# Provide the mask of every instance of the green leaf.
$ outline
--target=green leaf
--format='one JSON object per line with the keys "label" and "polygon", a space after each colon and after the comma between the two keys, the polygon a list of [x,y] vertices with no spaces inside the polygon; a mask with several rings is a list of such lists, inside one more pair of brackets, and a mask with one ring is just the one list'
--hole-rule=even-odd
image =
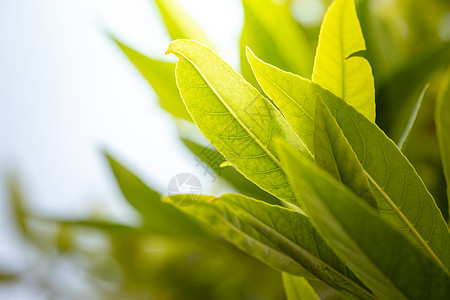
{"label": "green leaf", "polygon": [[282,68],[306,77],[310,76],[312,72],[312,67],[313,55],[309,44],[303,31],[293,18],[290,11],[288,2],[276,2],[272,0],[242,0],[244,11],[244,24],[242,34],[240,40],[241,62],[241,72],[247,80],[252,80],[253,76],[245,59],[245,50],[247,45],[259,53],[263,59]]}
{"label": "green leaf", "polygon": [[367,286],[381,299],[450,299],[450,275],[426,253],[419,249],[408,239],[375,213],[375,210],[327,173],[297,154],[291,147],[281,143],[282,160],[291,181],[313,224],[334,251]]}
{"label": "green leaf", "polygon": [[192,40],[178,40],[171,43],[167,52],[175,54],[179,58],[176,69],[177,84],[184,102],[195,123],[204,135],[218,151],[224,155],[228,161],[234,165],[237,170],[264,190],[285,201],[297,203],[294,195],[280,164],[273,142],[276,137],[281,137],[290,143],[304,155],[311,158],[312,156],[302,143],[278,110],[240,75],[208,48]]}
{"label": "green leaf", "polygon": [[358,56],[357,52],[366,50],[364,39],[356,12],[355,5],[353,0],[335,0],[330,6],[324,17],[320,32],[318,45],[315,58],[312,81],[329,90],[353,106],[360,112],[373,122],[375,121],[375,96],[374,81],[371,68],[369,63],[365,58]]}
{"label": "green leaf", "polygon": [[175,64],[150,58],[130,48],[119,41],[114,39],[115,41],[152,87],[158,96],[159,98],[159,103],[162,108],[175,117],[184,119],[191,122],[193,122],[183,103],[179,94],[173,74],[175,69]]}
{"label": "green leaf", "polygon": [[436,124],[437,137],[438,137],[441,158],[447,185],[447,199],[450,205],[450,70],[449,68],[445,77],[443,86],[442,86],[437,100],[435,116]]}
{"label": "green leaf", "polygon": [[[377,202],[381,216],[394,224],[396,228],[404,232],[421,247],[422,247],[448,270],[450,266],[450,236],[448,228],[439,209],[419,176],[411,164],[394,143],[377,126],[333,94],[317,85],[299,76],[284,72],[270,65],[266,65],[265,75],[272,83],[281,82],[281,78],[289,78],[289,85],[278,85],[278,90],[284,92],[286,101],[282,101],[277,98],[272,98],[289,121],[288,114],[291,113],[291,118],[300,113],[298,106],[310,105],[314,102],[317,93],[329,108],[364,169]],[[262,79],[260,83],[271,98],[269,91],[277,95],[274,91],[274,85]],[[314,116],[314,111],[310,114]]]}
{"label": "green leaf", "polygon": [[[299,76],[292,74],[294,73],[285,72],[264,62],[255,56],[251,50],[247,47],[247,59],[258,82],[263,90],[274,102],[281,111],[293,129],[312,154],[314,150],[313,136],[314,128],[314,116],[316,88],[317,86],[306,80],[298,81]],[[293,84],[294,80],[297,83]]]}
{"label": "green leaf", "polygon": [[144,222],[144,227],[148,230],[154,233],[196,236],[201,236],[205,233],[202,227],[194,220],[172,205],[161,201],[161,195],[150,188],[135,175],[121,164],[114,159],[110,155],[105,154],[111,168],[122,192],[126,200],[142,215]]}
{"label": "green leaf", "polygon": [[194,39],[206,45],[213,46],[206,35],[201,28],[191,16],[187,13],[183,7],[178,4],[176,0],[154,0],[158,7],[162,17],[170,36],[172,40],[181,39]]}
{"label": "green leaf", "polygon": [[417,101],[409,120],[407,125],[398,143],[397,144],[400,150],[403,150],[404,145],[408,138],[412,128],[414,124],[421,106],[424,96],[429,86],[429,84],[427,84],[423,89]]}
{"label": "green leaf", "polygon": [[287,298],[287,300],[321,300],[317,295],[314,290],[305,278],[291,275],[290,274],[282,272],[283,283]]}
{"label": "green leaf", "polygon": [[374,207],[377,207],[376,201],[374,197],[364,170],[356,155],[348,142],[339,126],[327,107],[319,96],[317,96],[316,105],[314,138],[315,146],[315,157],[317,165],[332,175],[351,189],[357,195]]}
{"label": "green leaf", "polygon": [[[254,198],[261,199],[271,204],[281,205],[281,201],[279,199],[264,191],[246,178],[233,167],[227,168],[222,168],[221,164],[227,161],[219,152],[212,147],[205,147],[193,141],[187,139],[181,138],[183,143],[196,157],[200,159],[199,163],[204,163],[199,166],[204,167],[205,175],[213,172],[223,178],[237,189],[240,193]],[[214,176],[214,173],[209,175]]]}
{"label": "green leaf", "polygon": [[397,229],[402,231],[410,237],[418,246],[422,248],[448,272],[450,265],[450,235],[449,230],[436,203],[412,165],[398,148],[396,144],[386,136],[384,132],[350,106],[346,105],[342,100],[329,98],[330,102],[326,103],[342,130],[364,168],[365,172],[377,201],[381,216],[392,223]]}
{"label": "green leaf", "polygon": [[[213,228],[228,240],[242,250],[255,257],[275,269],[292,274],[312,278],[318,278],[345,295],[350,295],[365,299],[373,298],[372,294],[366,289],[336,256],[317,233],[305,215],[299,212],[273,205],[237,194],[225,194],[219,197],[209,196],[202,196],[195,205],[185,208],[185,210]],[[185,195],[170,196],[171,200],[177,201],[176,197],[184,197]]]}

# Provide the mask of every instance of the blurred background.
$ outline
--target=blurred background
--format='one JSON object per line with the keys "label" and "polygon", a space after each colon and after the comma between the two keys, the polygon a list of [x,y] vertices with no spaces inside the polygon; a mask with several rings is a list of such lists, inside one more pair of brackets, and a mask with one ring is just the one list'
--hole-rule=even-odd
{"label": "blurred background", "polygon": [[[280,275],[247,256],[196,222],[158,202],[161,194],[167,194],[169,181],[178,174],[186,172],[195,175],[200,181],[203,193],[214,194],[235,190],[276,203],[275,199],[253,186],[234,170],[219,170],[219,162],[207,161],[205,152],[216,152],[171,101],[178,101],[173,72],[174,57],[166,57],[164,53],[173,38],[196,38],[214,48],[220,56],[256,86],[242,53],[243,46],[248,45],[265,61],[309,78],[322,17],[330,1],[310,0],[275,1],[235,0],[166,0],[77,0],[0,0],[0,210],[0,299],[212,299],[283,299]],[[434,130],[434,104],[442,76],[450,61],[450,3],[446,0],[418,1],[397,0],[355,1],[368,49],[363,55],[370,61],[375,78],[377,95],[377,124],[398,142],[423,88],[429,83],[415,124],[404,151],[422,176],[447,220],[448,209],[445,199],[445,187]]]}

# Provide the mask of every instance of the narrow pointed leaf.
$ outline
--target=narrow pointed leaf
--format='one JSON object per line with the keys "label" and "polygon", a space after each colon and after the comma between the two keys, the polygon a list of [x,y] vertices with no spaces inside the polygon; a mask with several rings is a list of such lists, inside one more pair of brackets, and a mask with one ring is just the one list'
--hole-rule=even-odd
{"label": "narrow pointed leaf", "polygon": [[245,47],[249,46],[260,54],[263,59],[282,68],[309,78],[312,72],[312,65],[313,57],[311,49],[304,32],[291,15],[288,2],[284,3],[268,0],[242,0],[244,11],[244,25],[240,41],[241,61],[241,72],[247,80],[254,79],[245,57]]}
{"label": "narrow pointed leaf", "polygon": [[335,177],[339,181],[343,183],[351,189],[357,195],[368,202],[372,206],[377,207],[376,201],[371,189],[363,168],[356,155],[338,125],[336,121],[320,97],[321,96],[317,96],[316,104],[314,140],[315,146],[315,157],[317,165]]}
{"label": "narrow pointed leaf", "polygon": [[212,46],[212,45],[208,38],[201,28],[196,22],[185,10],[176,0],[154,0],[158,7],[167,29],[172,40],[179,39],[194,39],[200,42],[205,45]]}
{"label": "narrow pointed leaf", "polygon": [[376,214],[375,210],[327,173],[316,166],[310,161],[306,161],[282,143],[280,148],[284,164],[297,193],[314,225],[334,251],[371,290],[381,299],[448,299],[450,295],[450,276],[428,255]]}
{"label": "narrow pointed leaf", "polygon": [[[350,295],[365,299],[373,298],[372,294],[367,290],[335,255],[311,225],[307,217],[301,213],[236,194],[225,194],[219,197],[204,196],[194,205],[187,208],[185,210],[211,226],[228,240],[244,251],[272,267],[278,270],[301,276],[312,278],[318,278],[345,295]],[[177,200],[171,195],[172,200]],[[174,197],[183,197],[183,195]]]}
{"label": "narrow pointed leaf", "polygon": [[175,117],[184,119],[193,122],[183,103],[179,94],[173,74],[175,69],[175,64],[150,58],[123,44],[119,41],[115,40],[115,41],[126,55],[152,87],[159,98],[159,103],[162,108]]}
{"label": "narrow pointed leaf", "polygon": [[410,118],[402,135],[398,143],[399,150],[403,150],[404,145],[408,138],[412,128],[414,124],[421,106],[424,96],[429,86],[429,84],[427,84],[423,89],[419,97],[411,114]]}
{"label": "narrow pointed leaf", "polygon": [[329,90],[353,106],[360,112],[373,122],[375,121],[375,98],[374,81],[371,68],[369,62],[364,58],[354,54],[366,49],[364,40],[356,12],[354,0],[335,0],[330,6],[324,17],[320,32],[319,39],[314,65],[312,81]]}
{"label": "narrow pointed leaf", "polygon": [[195,123],[204,135],[218,151],[244,175],[264,190],[285,201],[296,203],[295,197],[283,171],[272,141],[277,137],[283,138],[310,159],[312,155],[302,143],[278,110],[253,87],[212,51],[206,47],[192,40],[178,40],[171,43],[167,52],[175,54],[179,58],[176,69],[176,76],[177,84],[184,102]]}
{"label": "narrow pointed leaf", "polygon": [[283,272],[282,275],[283,283],[287,298],[287,300],[320,300],[320,299],[314,290],[306,279],[302,277],[296,276]]}
{"label": "narrow pointed leaf", "polygon": [[[266,65],[267,69],[263,70],[265,76],[271,80],[261,80],[260,83],[266,92],[271,91],[276,97],[272,98],[286,118],[290,114],[293,119],[299,106],[309,107],[303,103],[315,103],[316,94],[319,94],[323,101],[329,108],[364,169],[377,202],[381,216],[386,219],[416,242],[419,247],[423,247],[436,261],[440,261],[447,270],[450,268],[450,236],[448,228],[436,203],[414,168],[392,140],[390,140],[378,126],[370,121],[350,106],[333,94],[308,80],[296,75],[284,72],[270,65]],[[283,101],[279,93],[275,93],[274,82],[281,82],[281,78],[289,78],[289,85],[278,84],[276,88],[285,94],[286,101]],[[315,104],[311,113],[314,117]],[[273,96],[268,92],[269,97]]]}
{"label": "narrow pointed leaf", "polygon": [[423,249],[448,272],[450,265],[450,233],[441,213],[434,200],[414,168],[394,142],[387,137],[380,129],[350,106],[346,105],[342,100],[337,98],[327,104],[331,112],[337,121],[364,168],[378,205],[381,216],[392,223],[395,227],[409,236],[417,245]]}
{"label": "narrow pointed leaf", "polygon": [[312,153],[314,150],[314,145],[313,141],[315,104],[315,98],[317,93],[323,90],[317,85],[308,80],[305,80],[301,77],[292,73],[286,72],[264,62],[255,56],[251,50],[247,47],[247,55],[248,61],[257,80],[263,90],[274,102],[281,111],[293,129],[306,146]]}
{"label": "narrow pointed leaf", "polygon": [[122,192],[126,200],[142,215],[144,222],[144,226],[153,233],[186,235],[195,236],[202,236],[205,232],[200,225],[193,219],[175,207],[167,203],[161,202],[161,195],[150,188],[135,175],[121,164],[106,153],[106,157]]}
{"label": "narrow pointed leaf", "polygon": [[446,179],[447,187],[447,199],[450,205],[450,69],[448,69],[446,77],[445,77],[443,86],[441,88],[438,98],[436,106],[436,111],[435,115],[437,135],[439,143],[441,157],[444,173]]}

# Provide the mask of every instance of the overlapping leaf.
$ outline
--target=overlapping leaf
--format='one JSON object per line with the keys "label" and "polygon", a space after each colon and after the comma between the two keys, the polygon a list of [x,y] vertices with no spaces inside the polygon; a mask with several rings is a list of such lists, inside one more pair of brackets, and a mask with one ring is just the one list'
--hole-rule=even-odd
{"label": "overlapping leaf", "polygon": [[298,195],[302,200],[309,217],[316,228],[335,252],[370,289],[381,299],[450,299],[450,276],[438,263],[403,235],[392,228],[390,224],[379,217],[372,208],[327,173],[297,154],[284,144],[280,143],[283,163]]}
{"label": "overlapping leaf", "polygon": [[365,50],[365,43],[357,16],[355,7],[354,0],[335,0],[329,7],[322,24],[319,37],[319,41],[315,58],[312,81],[329,90],[353,106],[360,112],[373,122],[375,121],[375,98],[374,81],[371,68],[369,62],[364,58],[356,54]]}
{"label": "overlapping leaf", "polygon": [[[284,72],[272,66],[265,64],[264,75],[257,76],[258,80],[263,77],[260,83],[264,90],[275,102],[285,116],[301,114],[299,107],[315,107],[315,95],[312,97],[313,91],[319,94],[336,120],[363,167],[377,201],[381,216],[388,220],[398,229],[403,231],[421,247],[425,249],[436,261],[441,263],[444,269],[450,269],[450,237],[448,228],[431,195],[413,167],[393,142],[377,126],[333,94],[321,88],[317,85],[299,76]],[[283,85],[277,83],[282,81],[282,78],[289,78],[289,84]],[[285,95],[285,99],[276,98],[282,91]],[[301,119],[305,122],[309,119]]]}
{"label": "overlapping leaf", "polygon": [[316,104],[314,140],[315,148],[315,157],[317,165],[328,172],[355,192],[355,194],[365,200],[372,206],[377,207],[376,201],[371,190],[368,180],[365,174],[364,170],[339,126],[322,100],[319,95],[317,97]]}
{"label": "overlapping leaf", "polygon": [[287,300],[321,300],[317,295],[314,290],[305,278],[296,276],[286,273],[282,273],[283,283],[286,292]]}
{"label": "overlapping leaf", "polygon": [[233,185],[240,193],[254,198],[261,199],[271,204],[281,205],[281,201],[270,194],[262,190],[256,185],[246,178],[233,167],[222,168],[221,166],[226,160],[219,152],[212,147],[205,147],[200,145],[193,141],[182,138],[182,141],[191,152],[196,155],[199,160],[199,167],[203,167],[205,175],[210,175],[213,180],[216,173],[217,174]]}
{"label": "overlapping leaf", "polygon": [[302,143],[278,110],[252,86],[208,48],[192,40],[178,40],[171,43],[167,52],[175,54],[180,59],[177,63],[176,74],[177,84],[184,102],[189,112],[199,129],[217,150],[222,153],[232,165],[245,176],[266,191],[285,201],[296,203],[295,197],[278,160],[278,156],[274,148],[273,140],[278,137],[284,139],[306,156],[311,158],[311,154]]}
{"label": "overlapping leaf", "polygon": [[[202,196],[195,205],[185,208],[185,210],[212,227],[223,236],[242,250],[255,257],[272,267],[278,270],[301,276],[314,277],[318,278],[345,295],[367,299],[373,298],[372,294],[362,285],[329,248],[311,225],[307,217],[301,213],[236,194],[225,194],[219,197]],[[186,195],[170,196],[176,202],[178,197],[185,197]]]}
{"label": "overlapping leaf", "polygon": [[312,65],[313,57],[307,40],[305,34],[293,18],[289,9],[288,3],[283,3],[272,0],[242,0],[245,16],[243,29],[240,41],[241,65],[241,72],[247,80],[254,80],[245,58],[245,47],[249,46],[260,54],[263,59],[282,68],[296,73],[306,77],[310,76],[312,72]]}

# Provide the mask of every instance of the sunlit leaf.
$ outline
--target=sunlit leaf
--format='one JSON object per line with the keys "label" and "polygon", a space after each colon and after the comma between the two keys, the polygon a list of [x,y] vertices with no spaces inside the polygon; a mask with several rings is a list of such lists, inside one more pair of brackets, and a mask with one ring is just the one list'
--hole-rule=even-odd
{"label": "sunlit leaf", "polygon": [[374,81],[371,68],[369,63],[365,58],[358,56],[358,52],[366,50],[365,43],[357,16],[355,7],[354,0],[335,0],[330,6],[324,17],[319,37],[319,41],[315,58],[312,81],[329,90],[353,106],[360,112],[373,122],[375,121],[375,98]]}
{"label": "sunlit leaf", "polygon": [[200,145],[193,141],[182,138],[181,140],[192,153],[196,155],[199,160],[198,163],[199,167],[203,168],[205,175],[209,175],[215,181],[215,176],[219,176],[223,178],[244,195],[260,199],[272,204],[281,204],[280,200],[259,188],[259,187],[246,178],[233,167],[222,168],[222,164],[228,161],[216,150],[212,146],[206,147]]}
{"label": "sunlit leaf", "polygon": [[[274,102],[281,111],[293,129],[306,146],[312,153],[314,150],[313,138],[314,124],[315,97],[316,93],[315,89],[317,86],[306,80],[300,81],[296,79],[300,77],[291,73],[283,71],[268,64],[257,58],[249,48],[247,48],[247,55],[248,61],[257,80],[263,90]],[[293,84],[292,81],[296,81],[299,83]]]}
{"label": "sunlit leaf", "polygon": [[241,72],[247,80],[252,80],[253,76],[245,58],[245,50],[248,45],[255,51],[265,60],[284,69],[291,71],[306,77],[310,76],[312,72],[312,64],[313,58],[311,49],[303,31],[292,17],[289,8],[288,3],[270,0],[242,0],[244,11],[244,25],[240,41],[241,61]]}
{"label": "sunlit leaf", "polygon": [[364,170],[357,157],[338,125],[336,121],[320,97],[321,96],[317,96],[316,104],[314,140],[315,148],[315,157],[317,165],[332,175],[338,180],[350,188],[357,195],[368,202],[372,206],[377,207],[376,201],[374,197]]}
{"label": "sunlit leaf", "polygon": [[366,285],[381,299],[446,299],[450,297],[450,276],[441,266],[422,250],[417,248],[411,241],[376,214],[375,210],[327,173],[299,155],[288,146],[280,142],[283,163],[292,182],[296,192],[302,200],[309,217],[316,228],[335,252]]}
{"label": "sunlit leaf", "polygon": [[305,278],[282,272],[283,283],[287,298],[287,300],[321,300],[317,295],[314,290]]}
{"label": "sunlit leaf", "polygon": [[[374,297],[354,276],[329,248],[311,225],[307,217],[301,213],[236,194],[225,194],[219,197],[209,196],[201,196],[200,200],[194,205],[186,208],[185,210],[198,218],[203,222],[211,226],[228,240],[244,251],[272,267],[278,270],[301,276],[312,278],[316,277],[322,280],[345,295],[357,296],[364,299]],[[176,197],[184,197],[185,195],[169,197],[176,201]]]}
{"label": "sunlit leaf", "polygon": [[171,43],[167,52],[175,54],[178,58],[176,72],[177,84],[184,102],[199,129],[217,150],[245,176],[266,191],[285,201],[296,203],[295,197],[283,171],[272,141],[277,137],[283,138],[310,159],[312,155],[302,143],[278,110],[240,75],[208,48],[194,41],[188,40],[178,40]]}
{"label": "sunlit leaf", "polygon": [[[274,87],[273,83],[282,80],[276,78],[289,78],[289,85],[280,85],[276,86],[280,91],[273,99],[285,116],[295,117],[296,113],[300,114],[300,107],[308,107],[315,102],[315,93],[319,95],[327,106],[353,149],[364,169],[373,193],[376,199],[381,216],[391,222],[398,229],[403,231],[421,247],[425,249],[436,261],[442,264],[444,269],[448,269],[450,265],[450,236],[448,228],[434,200],[415,170],[393,141],[388,138],[377,126],[333,94],[313,83],[299,76],[284,72],[267,64],[262,77],[266,77],[271,80],[261,80],[260,84],[271,98]],[[282,91],[286,95],[284,100],[280,100]],[[313,116],[315,112],[310,112]]]}

